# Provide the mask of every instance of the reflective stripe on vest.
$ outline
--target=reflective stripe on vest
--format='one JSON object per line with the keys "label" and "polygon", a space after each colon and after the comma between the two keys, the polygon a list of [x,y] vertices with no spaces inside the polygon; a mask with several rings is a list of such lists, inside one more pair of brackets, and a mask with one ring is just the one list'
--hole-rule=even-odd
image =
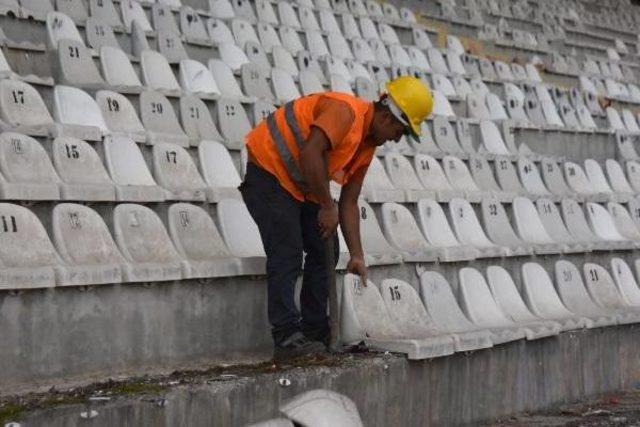
{"label": "reflective stripe on vest", "polygon": [[[307,184],[305,181],[281,132],[277,125],[273,111],[266,119],[267,126],[272,139],[285,166],[288,173],[296,185],[303,193],[307,193]],[[294,114],[293,101],[289,101],[284,107],[285,120],[293,135],[299,150],[301,150],[305,142]]]}

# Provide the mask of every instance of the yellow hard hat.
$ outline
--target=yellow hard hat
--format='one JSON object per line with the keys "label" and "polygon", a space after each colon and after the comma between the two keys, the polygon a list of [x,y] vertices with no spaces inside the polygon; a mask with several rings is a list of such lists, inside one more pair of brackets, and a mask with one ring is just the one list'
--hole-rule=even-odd
{"label": "yellow hard hat", "polygon": [[[388,95],[402,112],[405,117],[399,119],[403,122],[407,121],[411,129],[416,136],[421,135],[421,124],[430,114],[433,108],[433,96],[428,86],[418,78],[411,76],[401,76],[386,83],[386,88]],[[392,107],[392,113],[394,112]]]}

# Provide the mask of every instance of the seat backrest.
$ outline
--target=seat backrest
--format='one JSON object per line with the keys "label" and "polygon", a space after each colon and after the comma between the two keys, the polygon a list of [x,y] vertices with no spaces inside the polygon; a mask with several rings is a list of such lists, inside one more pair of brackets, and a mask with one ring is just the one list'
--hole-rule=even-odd
{"label": "seat backrest", "polygon": [[561,202],[561,209],[564,221],[570,233],[580,242],[592,242],[601,241],[602,239],[596,236],[589,225],[581,206],[575,200],[568,198],[563,198]]}
{"label": "seat backrest", "polygon": [[382,339],[399,338],[401,335],[388,313],[384,302],[376,285],[369,281],[366,286],[361,285],[359,276],[347,274],[344,279],[341,309],[341,337],[344,342],[355,343],[362,341],[366,337]]}
{"label": "seat backrest", "polygon": [[11,183],[19,183],[46,184],[60,182],[57,174],[46,151],[38,141],[28,136],[13,132],[5,132],[0,135],[0,171],[3,179]]}
{"label": "seat backrest", "polygon": [[207,28],[209,35],[210,40],[216,45],[224,43],[234,43],[235,41],[232,32],[226,24],[222,19],[211,18],[207,22]]}
{"label": "seat backrest", "polygon": [[536,244],[550,244],[555,242],[547,232],[531,199],[524,197],[516,197],[513,202],[513,209],[516,226],[518,233],[524,241]]}
{"label": "seat backrest", "polygon": [[234,149],[239,149],[244,146],[244,140],[245,136],[251,129],[251,125],[244,109],[239,101],[225,98],[221,98],[216,102],[217,112],[217,120],[220,130],[226,141],[227,147]]}
{"label": "seat backrest", "polygon": [[625,302],[609,272],[603,266],[593,263],[584,263],[583,268],[584,280],[588,291],[592,299],[601,307],[615,309],[626,308]]}
{"label": "seat backrest", "polygon": [[612,241],[622,241],[627,240],[619,232],[612,217],[605,207],[596,203],[590,202],[586,204],[587,217],[592,228],[595,234],[603,240]]}
{"label": "seat backrest", "polygon": [[89,0],[89,6],[90,16],[108,25],[115,27],[122,26],[122,22],[112,0]]}
{"label": "seat backrest", "polygon": [[100,47],[100,60],[103,74],[107,83],[113,86],[125,86],[138,87],[142,84],[129,59],[125,53],[118,47],[106,46]]}
{"label": "seat backrest", "polygon": [[57,85],[54,89],[54,115],[55,121],[59,123],[72,125],[91,126],[95,127],[103,131],[107,131],[107,127],[101,113],[100,109],[94,100],[89,94],[80,89],[74,87]]}
{"label": "seat backrest", "polygon": [[555,204],[551,200],[544,198],[540,198],[535,202],[540,219],[549,236],[551,236],[556,242],[575,243],[576,239],[569,231],[565,225],[560,214],[560,212]]}
{"label": "seat backrest", "polygon": [[495,124],[495,123],[489,120],[482,120],[480,123],[480,130],[484,147],[486,148],[489,153],[506,156],[511,154],[506,146],[499,129]]}
{"label": "seat backrest", "polygon": [[505,191],[521,194],[525,192],[519,179],[515,168],[512,162],[507,158],[496,158],[495,163],[496,174],[497,180],[501,188]]}
{"label": "seat backrest", "polygon": [[509,218],[503,205],[496,198],[486,198],[481,201],[481,212],[483,224],[489,239],[499,245],[507,247],[515,247],[524,246],[525,244],[515,232],[512,226]]}
{"label": "seat backrest", "polygon": [[122,254],[126,260],[132,263],[167,263],[179,261],[180,257],[173,244],[161,220],[155,212],[147,207],[136,204],[123,203],[116,206],[113,212],[113,227],[115,240]]}
{"label": "seat backrest", "polygon": [[173,203],[168,210],[168,230],[176,249],[181,256],[187,259],[197,261],[228,257],[229,253],[213,220],[203,208],[189,203]]}
{"label": "seat backrest", "polygon": [[378,158],[374,156],[369,166],[368,172],[365,176],[363,183],[363,189],[393,189],[394,187],[389,178],[381,162]]}
{"label": "seat backrest", "polygon": [[190,7],[185,5],[186,6],[180,6],[180,28],[182,33],[186,38],[194,40],[207,40],[209,36],[203,20],[200,16],[197,11]]}
{"label": "seat backrest", "polygon": [[187,59],[180,60],[179,69],[179,76],[180,84],[185,92],[190,94],[195,93],[210,95],[221,95],[221,90],[216,80],[210,71],[205,65],[198,61]]}
{"label": "seat backrest", "polygon": [[260,234],[257,226],[243,202],[235,199],[223,199],[217,203],[217,211],[220,230],[228,248],[232,255],[239,257],[248,257],[265,256]]}
{"label": "seat backrest", "polygon": [[417,291],[408,283],[404,281],[396,279],[384,279],[380,285],[380,292],[387,310],[396,327],[404,336],[412,338],[418,338],[438,332],[428,314],[421,300]]}
{"label": "seat backrest", "polygon": [[447,281],[440,273],[433,271],[425,271],[420,276],[420,290],[421,298],[429,315],[433,320],[437,328],[445,332],[452,331],[462,331],[472,329],[473,325],[465,316],[460,307],[453,293],[450,285]]}
{"label": "seat backrest", "polygon": [[490,291],[487,283],[481,272],[474,268],[470,267],[463,267],[458,272],[460,283],[460,293],[461,307],[463,311],[471,321],[477,325],[490,327],[511,325],[512,321],[507,318],[495,301]]}
{"label": "seat backrest", "polygon": [[154,186],[156,184],[139,149],[134,141],[124,136],[109,136],[104,139],[105,160],[107,168],[111,177],[116,184],[123,185],[133,185]]}
{"label": "seat backrest", "polygon": [[123,0],[120,2],[122,19],[125,29],[130,33],[133,23],[136,22],[144,32],[149,32],[154,30],[149,21],[140,3],[134,0]]}
{"label": "seat backrest", "polygon": [[158,52],[151,50],[144,50],[140,56],[140,61],[143,79],[145,85],[153,89],[168,90],[180,90],[180,87],[166,58]]}
{"label": "seat backrest", "polygon": [[417,172],[417,177],[425,188],[431,190],[451,190],[452,188],[439,162],[434,158],[425,154],[416,154],[414,158],[414,165]]}
{"label": "seat backrest", "polygon": [[38,91],[32,86],[27,83],[11,79],[2,79],[0,82],[0,116],[2,120],[11,126],[28,125],[40,125],[49,126],[53,124],[53,119]]}
{"label": "seat backrest", "polygon": [[73,203],[60,203],[55,206],[52,213],[52,220],[53,240],[60,256],[68,263],[81,265],[120,264],[124,261],[109,230],[101,216],[95,211],[89,207]]}
{"label": "seat backrest", "polygon": [[616,257],[611,259],[611,271],[616,285],[620,293],[627,304],[633,306],[640,306],[640,289],[632,271],[628,264],[621,258]]}
{"label": "seat backrest", "polygon": [[128,99],[124,96],[116,92],[105,90],[101,90],[96,93],[96,101],[100,109],[107,126],[112,132],[133,133],[143,133],[145,130],[137,115],[136,110]]}
{"label": "seat backrest", "polygon": [[418,252],[430,249],[430,245],[425,239],[418,226],[411,212],[403,205],[396,203],[387,202],[382,205],[382,223],[386,238],[391,244],[399,250],[407,252]]}
{"label": "seat backrest", "polygon": [[59,137],[54,140],[52,144],[52,154],[53,164],[61,181],[68,184],[91,185],[98,185],[113,184],[100,158],[92,146],[86,142],[75,138],[63,137]]}
{"label": "seat backrest", "polygon": [[[212,76],[220,90],[221,95],[228,98],[235,98],[240,99],[245,97],[230,67],[223,61],[215,59],[210,59],[208,63]],[[248,65],[250,64],[243,64],[241,68]]]}
{"label": "seat backrest", "polygon": [[529,310],[523,300],[509,272],[501,266],[493,265],[488,267],[486,272],[489,288],[496,303],[505,315],[514,321],[519,322],[529,322],[538,320]]}
{"label": "seat backrest", "polygon": [[140,105],[140,112],[141,120],[145,128],[149,131],[172,135],[182,136],[186,136],[179,123],[174,110],[170,102],[166,97],[159,93],[151,90],[148,90],[141,93],[139,97]]}
{"label": "seat backrest", "polygon": [[383,234],[382,230],[379,225],[374,212],[370,205],[363,200],[359,200],[358,204],[360,211],[360,227],[362,242],[365,253],[370,254],[387,254],[396,253],[396,250],[391,247]]}
{"label": "seat backrest", "polygon": [[542,176],[545,184],[551,193],[558,195],[565,195],[571,192],[564,179],[562,171],[556,160],[549,158],[543,158],[541,162]]}
{"label": "seat backrest", "polygon": [[58,265],[61,261],[44,227],[36,215],[27,208],[15,204],[5,203],[0,203],[0,222],[4,232],[0,234],[0,262],[3,268],[25,268],[52,266]]}
{"label": "seat backrest", "polygon": [[476,183],[470,173],[469,170],[463,161],[457,157],[453,156],[445,156],[442,161],[445,174],[452,187],[461,190],[475,192],[480,191]]}
{"label": "seat backrest", "polygon": [[205,184],[193,160],[185,148],[175,144],[167,142],[156,142],[152,148],[152,159],[154,175],[159,185],[168,190],[176,193],[184,189],[203,191]]}
{"label": "seat backrest", "polygon": [[620,193],[632,193],[634,192],[629,183],[620,164],[614,159],[607,159],[605,162],[605,166],[606,174],[613,190],[614,191]]}
{"label": "seat backrest", "polygon": [[618,232],[625,238],[629,240],[640,240],[640,231],[634,221],[630,213],[621,203],[609,202],[607,205],[607,209],[611,217]]}
{"label": "seat backrest", "polygon": [[424,189],[415,172],[409,160],[401,154],[396,152],[390,152],[385,155],[385,162],[386,170],[392,182],[396,188],[411,190],[419,190]]}
{"label": "seat backrest", "polygon": [[446,117],[436,116],[433,121],[433,128],[435,141],[442,151],[447,153],[460,154],[464,151],[460,146],[453,128]]}
{"label": "seat backrest", "polygon": [[596,192],[584,171],[581,166],[575,163],[571,162],[564,162],[564,168],[566,181],[568,185],[571,189],[577,193],[582,194],[593,194]]}
{"label": "seat backrest", "polygon": [[534,315],[547,319],[554,319],[572,317],[573,315],[562,303],[556,292],[552,281],[548,273],[540,264],[533,262],[528,262],[522,265],[523,289],[523,295],[528,306]]}
{"label": "seat backrest", "polygon": [[63,13],[51,11],[46,15],[46,24],[48,45],[49,49],[56,50],[58,47],[58,42],[62,40],[68,40],[75,41],[81,44],[85,44],[73,21],[70,17]]}
{"label": "seat backrest", "polygon": [[203,140],[198,147],[198,154],[200,165],[200,169],[207,184],[212,187],[216,187],[237,188],[241,182],[240,176],[226,147],[221,142],[210,140]]}
{"label": "seat backrest", "polygon": [[458,198],[454,198],[449,203],[449,212],[452,224],[458,239],[461,243],[478,247],[492,247],[496,245],[488,239],[478,220],[474,210],[467,200]]}
{"label": "seat backrest", "polygon": [[534,162],[526,158],[520,157],[517,163],[519,175],[522,182],[523,186],[529,193],[537,195],[549,195],[551,194],[544,184],[541,177],[538,169]]}
{"label": "seat backrest", "polygon": [[600,165],[596,160],[592,159],[586,159],[584,163],[585,165],[585,171],[588,178],[593,188],[596,192],[607,193],[612,193],[613,191],[607,180],[603,171]]}
{"label": "seat backrest", "polygon": [[566,260],[558,260],[555,264],[555,282],[557,291],[564,305],[572,312],[588,315],[590,313],[597,313],[601,310],[594,302],[590,296],[586,288],[580,272],[574,264]]}
{"label": "seat backrest", "polygon": [[196,96],[190,95],[181,97],[179,105],[180,115],[180,121],[185,132],[189,137],[192,143],[197,143],[208,138],[216,140],[223,140],[212,118],[208,108],[201,99]]}
{"label": "seat backrest", "polygon": [[431,244],[437,247],[452,247],[460,245],[451,228],[444,212],[441,206],[433,200],[427,199],[421,199],[418,203],[418,219],[421,229]]}
{"label": "seat backrest", "polygon": [[479,188],[484,191],[500,192],[502,191],[499,187],[496,181],[491,167],[485,157],[474,155],[469,158],[469,168],[474,180]]}

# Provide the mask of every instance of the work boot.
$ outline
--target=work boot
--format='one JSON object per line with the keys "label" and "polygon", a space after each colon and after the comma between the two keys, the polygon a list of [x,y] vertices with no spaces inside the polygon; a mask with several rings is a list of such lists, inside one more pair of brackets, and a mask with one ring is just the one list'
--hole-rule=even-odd
{"label": "work boot", "polygon": [[326,351],[325,345],[323,343],[309,340],[300,332],[296,332],[279,343],[275,345],[274,354],[274,360],[283,360],[312,355],[320,354]]}

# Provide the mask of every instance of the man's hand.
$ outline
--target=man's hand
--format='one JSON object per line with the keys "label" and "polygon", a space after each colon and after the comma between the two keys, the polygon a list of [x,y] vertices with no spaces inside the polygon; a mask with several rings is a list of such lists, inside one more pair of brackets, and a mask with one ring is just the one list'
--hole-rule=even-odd
{"label": "man's hand", "polygon": [[332,203],[329,205],[321,207],[318,213],[318,223],[320,230],[321,238],[325,240],[333,235],[336,231],[339,220],[339,216],[338,207],[336,203]]}
{"label": "man's hand", "polygon": [[350,273],[359,275],[361,279],[362,285],[366,287],[367,285],[367,268],[363,257],[351,257],[347,265],[347,271]]}

